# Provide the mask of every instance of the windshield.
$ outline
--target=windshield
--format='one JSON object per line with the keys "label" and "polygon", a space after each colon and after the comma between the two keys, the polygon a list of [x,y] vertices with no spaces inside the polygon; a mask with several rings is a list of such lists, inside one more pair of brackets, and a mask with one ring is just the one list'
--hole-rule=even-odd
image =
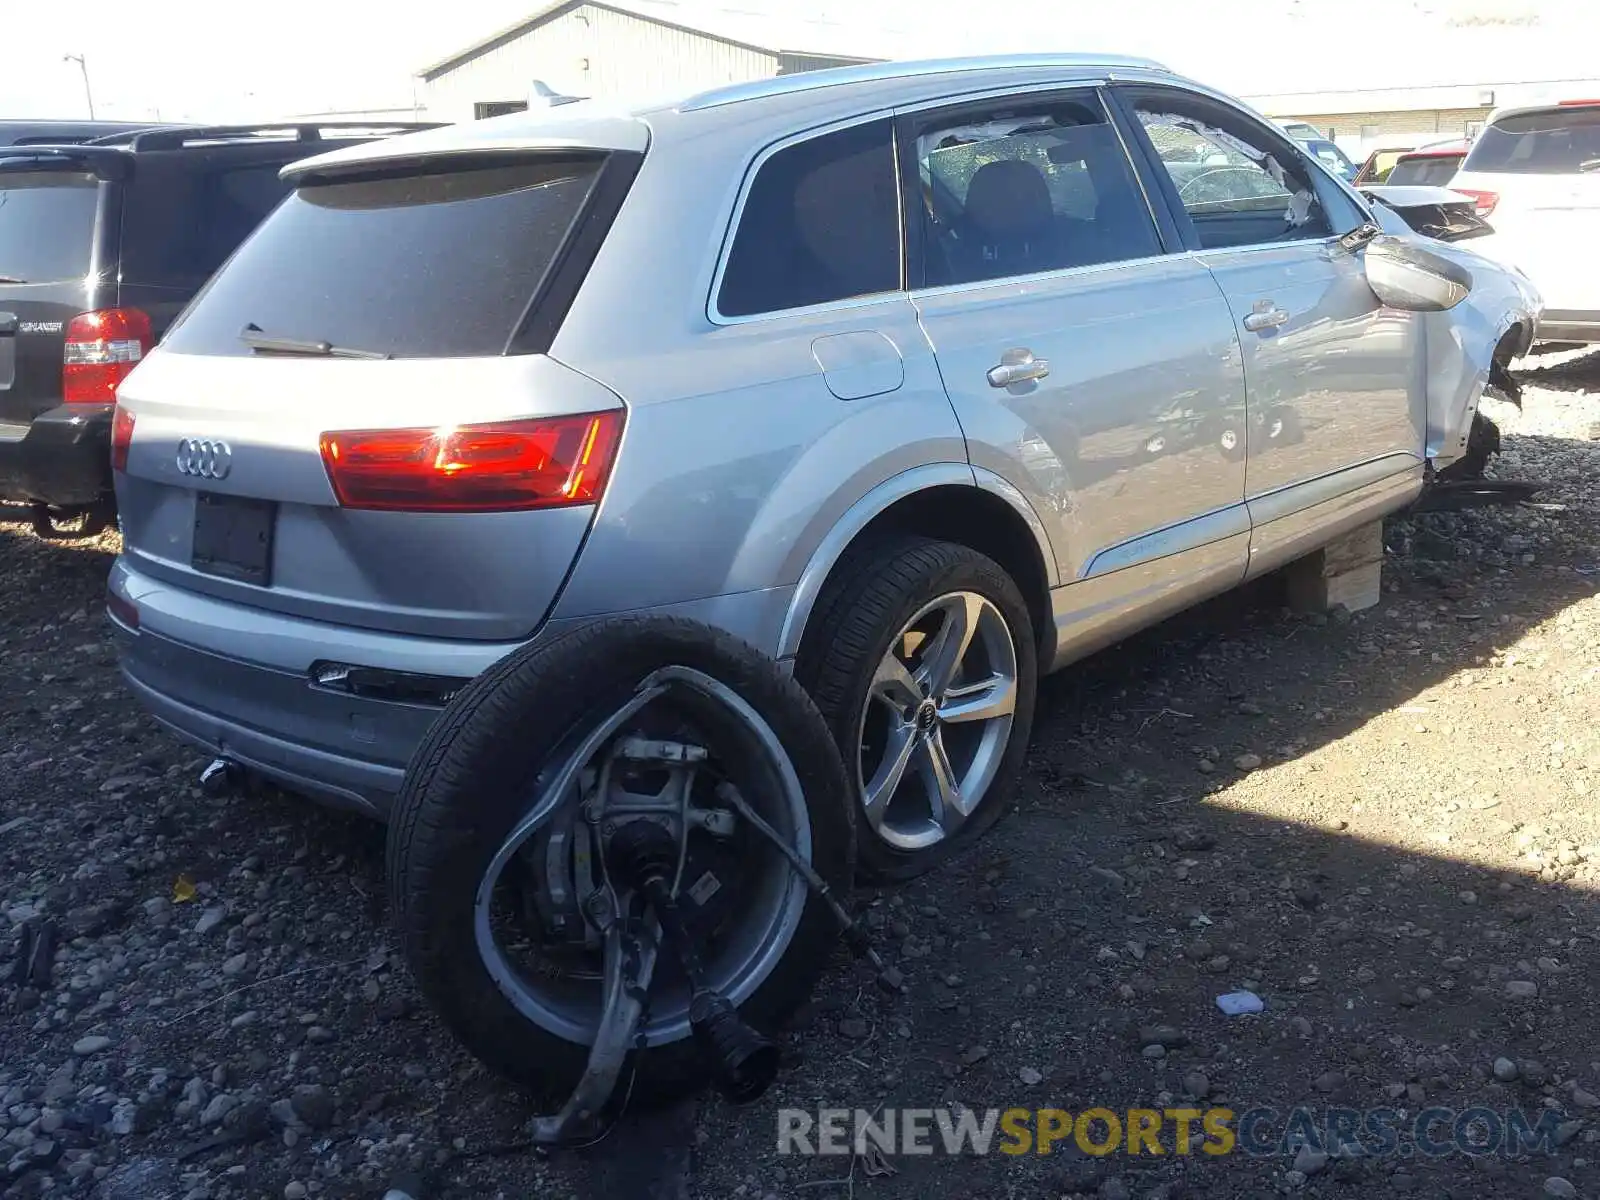
{"label": "windshield", "polygon": [[0,277],[30,283],[52,282],[81,278],[87,273],[91,261],[98,184],[92,175],[75,172],[17,170],[0,172]]}
{"label": "windshield", "polygon": [[1527,174],[1575,174],[1585,169],[1584,164],[1600,159],[1600,105],[1550,108],[1508,115],[1486,128],[1469,154],[1463,170]]}

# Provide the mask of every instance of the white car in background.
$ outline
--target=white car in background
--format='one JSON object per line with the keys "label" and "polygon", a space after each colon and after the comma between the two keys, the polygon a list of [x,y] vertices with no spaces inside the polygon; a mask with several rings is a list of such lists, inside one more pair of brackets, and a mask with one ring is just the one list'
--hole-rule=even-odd
{"label": "white car in background", "polygon": [[1480,215],[1489,218],[1495,233],[1473,240],[1474,251],[1520,268],[1535,282],[1547,305],[1537,334],[1541,341],[1600,343],[1600,275],[1594,250],[1600,242],[1600,99],[1550,105],[1507,108],[1494,112],[1449,188],[1473,197]]}

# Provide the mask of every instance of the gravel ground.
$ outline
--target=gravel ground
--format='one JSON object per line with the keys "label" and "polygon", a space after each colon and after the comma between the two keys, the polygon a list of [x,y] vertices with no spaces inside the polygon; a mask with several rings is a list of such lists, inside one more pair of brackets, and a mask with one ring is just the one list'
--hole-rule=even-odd
{"label": "gravel ground", "polygon": [[[380,830],[273,793],[212,800],[192,786],[201,759],[154,728],[121,690],[100,608],[116,535],[84,543],[39,543],[19,524],[0,524],[0,955],[0,1186],[6,1196],[190,1197],[375,1197],[408,1172],[420,1197],[884,1197],[1357,1195],[1600,1196],[1600,1042],[1594,1007],[1600,876],[1600,596],[1600,352],[1530,359],[1524,412],[1494,406],[1507,434],[1497,474],[1547,481],[1541,504],[1391,521],[1383,605],[1353,618],[1290,618],[1265,587],[1181,618],[1047,682],[1019,811],[963,860],[903,890],[860,897],[881,945],[908,977],[908,993],[889,998],[842,958],[785,1042],[791,1068],[756,1107],[733,1110],[710,1098],[625,1121],[594,1149],[545,1158],[520,1141],[528,1103],[477,1068],[420,1006],[386,929]],[[1377,1156],[1173,1154],[1096,1157],[1061,1142],[1051,1155],[803,1158],[775,1153],[778,1108],[1166,1108],[1524,1109],[1557,1113],[1557,1147],[1527,1156]],[[1244,988],[1265,999],[1261,1016],[1223,1018],[1213,997]]]}

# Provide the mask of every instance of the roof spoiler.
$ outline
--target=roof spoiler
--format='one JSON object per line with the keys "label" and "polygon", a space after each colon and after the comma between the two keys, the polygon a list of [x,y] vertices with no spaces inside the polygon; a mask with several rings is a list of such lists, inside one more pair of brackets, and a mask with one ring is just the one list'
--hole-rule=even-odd
{"label": "roof spoiler", "polygon": [[393,121],[323,121],[311,122],[287,121],[249,124],[176,127],[167,127],[138,132],[117,143],[133,150],[177,149],[194,143],[278,139],[313,144],[322,143],[328,134],[368,132],[382,137],[437,128],[441,122]]}

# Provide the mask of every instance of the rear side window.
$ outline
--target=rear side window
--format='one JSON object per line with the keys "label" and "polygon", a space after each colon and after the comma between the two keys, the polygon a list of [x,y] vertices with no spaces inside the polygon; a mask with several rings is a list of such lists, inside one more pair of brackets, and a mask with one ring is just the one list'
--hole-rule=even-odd
{"label": "rear side window", "polygon": [[290,186],[278,178],[282,162],[257,163],[246,166],[208,163],[177,154],[163,162],[158,154],[142,157],[134,177],[123,189],[122,278],[127,282],[194,288],[203,283],[288,193]]}
{"label": "rear side window", "polygon": [[83,172],[41,171],[0,171],[0,284],[12,279],[32,283],[62,281],[84,277],[89,268],[92,255],[98,186],[94,177]]}
{"label": "rear side window", "polygon": [[1392,185],[1412,185],[1443,186],[1453,178],[1460,168],[1461,158],[1453,156],[1426,156],[1413,158],[1403,158],[1392,169],[1386,182]]}
{"label": "rear side window", "polygon": [[1484,129],[1464,163],[1464,170],[1528,174],[1568,174],[1600,170],[1600,105],[1557,107],[1506,116]]}
{"label": "rear side window", "polygon": [[744,316],[825,303],[898,290],[900,267],[900,239],[891,122],[880,120],[828,134],[781,149],[762,164],[745,200],[718,294],[717,310],[724,316]]}
{"label": "rear side window", "polygon": [[602,159],[597,156],[520,162],[313,183],[296,190],[258,229],[193,304],[165,341],[177,353],[250,354],[238,334],[251,323],[266,335],[386,354],[397,358],[500,356],[566,241],[597,178]]}
{"label": "rear side window", "polygon": [[1119,139],[1094,95],[1023,104],[1008,99],[993,107],[934,117],[916,128],[917,162],[921,199],[924,286],[968,283],[1153,256],[1162,252],[1157,232]]}

